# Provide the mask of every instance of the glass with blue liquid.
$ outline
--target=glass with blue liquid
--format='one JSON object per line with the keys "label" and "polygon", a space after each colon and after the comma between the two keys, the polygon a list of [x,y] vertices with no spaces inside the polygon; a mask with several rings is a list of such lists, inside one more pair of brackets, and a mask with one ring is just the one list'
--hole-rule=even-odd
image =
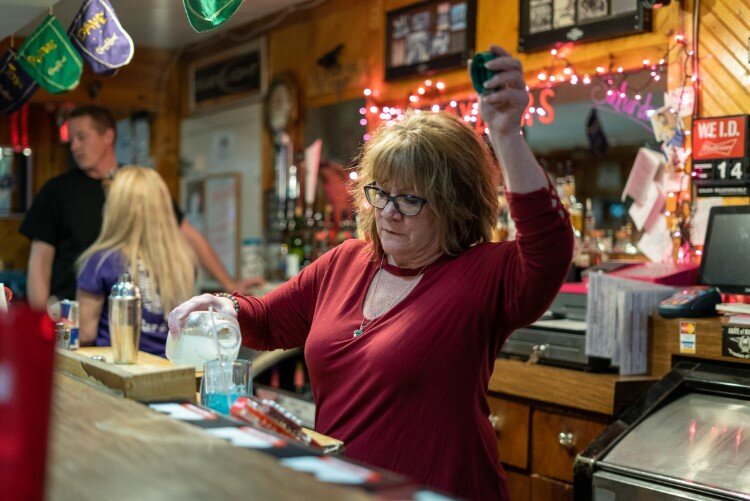
{"label": "glass with blue liquid", "polygon": [[229,415],[231,406],[239,396],[251,396],[253,392],[252,381],[252,364],[250,360],[239,359],[232,361],[219,359],[206,362],[204,368],[204,372],[201,384],[201,404],[219,413]]}

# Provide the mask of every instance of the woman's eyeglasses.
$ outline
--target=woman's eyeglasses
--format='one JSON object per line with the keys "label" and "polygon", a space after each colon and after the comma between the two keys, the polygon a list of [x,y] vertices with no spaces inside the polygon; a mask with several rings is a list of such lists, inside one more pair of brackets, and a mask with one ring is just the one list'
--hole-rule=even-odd
{"label": "woman's eyeglasses", "polygon": [[374,207],[380,209],[384,209],[391,200],[397,211],[405,216],[416,216],[420,213],[422,208],[428,201],[415,195],[405,194],[393,196],[387,192],[373,185],[366,185],[364,189],[366,200]]}

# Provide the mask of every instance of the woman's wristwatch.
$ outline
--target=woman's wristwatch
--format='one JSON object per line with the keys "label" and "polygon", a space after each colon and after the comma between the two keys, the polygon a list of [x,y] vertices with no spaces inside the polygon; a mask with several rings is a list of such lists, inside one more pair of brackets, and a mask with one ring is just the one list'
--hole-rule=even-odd
{"label": "woman's wristwatch", "polygon": [[234,306],[234,310],[238,315],[240,307],[238,300],[232,294],[224,292],[219,292],[221,293],[215,293],[212,295],[219,297],[223,297],[227,298],[231,300]]}

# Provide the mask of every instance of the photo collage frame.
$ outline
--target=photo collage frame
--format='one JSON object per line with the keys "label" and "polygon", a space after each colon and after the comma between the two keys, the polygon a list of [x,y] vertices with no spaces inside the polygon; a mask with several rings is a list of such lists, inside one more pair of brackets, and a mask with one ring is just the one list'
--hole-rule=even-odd
{"label": "photo collage frame", "polygon": [[651,27],[651,11],[644,8],[641,0],[520,0],[519,52],[525,52],[545,49],[561,43],[603,39],[650,31]]}
{"label": "photo collage frame", "polygon": [[416,75],[424,75],[439,70],[463,67],[474,51],[476,0],[447,0],[439,1],[431,0],[399,9],[387,13],[386,74],[386,81]]}

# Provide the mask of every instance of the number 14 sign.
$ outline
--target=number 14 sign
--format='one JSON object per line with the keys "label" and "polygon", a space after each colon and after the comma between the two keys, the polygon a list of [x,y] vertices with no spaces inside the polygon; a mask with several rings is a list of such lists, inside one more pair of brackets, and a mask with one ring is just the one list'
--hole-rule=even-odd
{"label": "number 14 sign", "polygon": [[750,158],[748,158],[748,115],[733,116],[696,119],[693,124],[693,177],[698,196],[739,196],[744,197],[750,195]]}

